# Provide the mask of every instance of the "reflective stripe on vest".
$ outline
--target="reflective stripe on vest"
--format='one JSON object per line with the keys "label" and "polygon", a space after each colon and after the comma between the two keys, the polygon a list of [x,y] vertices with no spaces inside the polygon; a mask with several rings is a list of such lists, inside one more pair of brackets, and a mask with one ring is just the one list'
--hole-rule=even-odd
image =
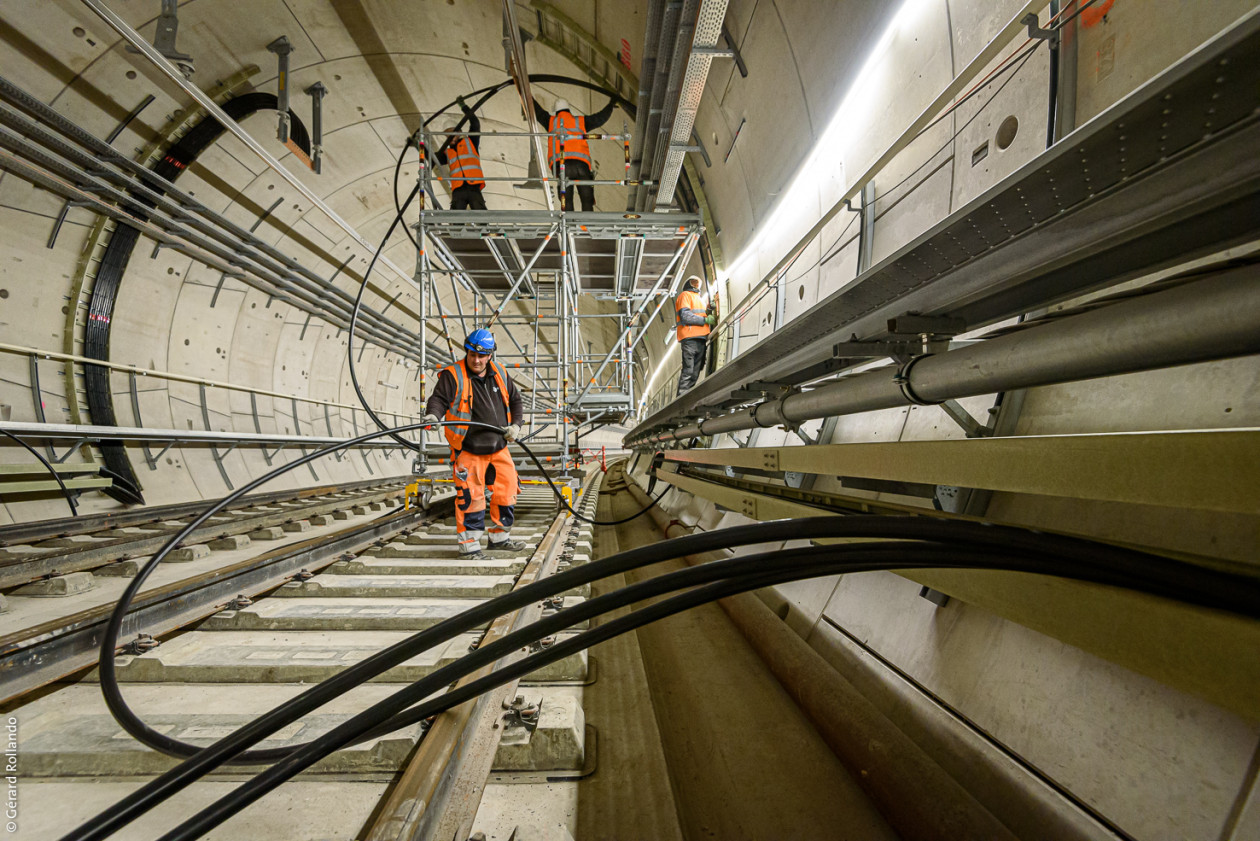
{"label": "reflective stripe on vest", "polygon": [[[450,372],[456,381],[456,391],[455,398],[448,407],[444,420],[449,421],[471,421],[473,417],[473,394],[470,374],[467,370],[464,359],[439,371],[439,378],[442,372]],[[446,426],[442,429],[454,453],[462,450],[464,439],[470,429],[466,423],[455,426]],[[509,421],[512,420],[505,371],[496,363],[491,361],[489,365],[501,394]]]}
{"label": "reflective stripe on vest", "polygon": [[481,187],[485,187],[484,177],[479,157],[475,148],[468,137],[462,137],[458,142],[446,150],[447,161],[450,171],[452,190],[464,186],[465,183]]}
{"label": "reflective stripe on vest", "polygon": [[705,304],[698,294],[689,290],[686,290],[678,295],[675,306],[676,312],[676,336],[679,341],[688,338],[703,337],[709,335],[710,331],[708,324],[694,325],[686,325],[682,322],[681,309],[688,309],[701,311],[705,310]]}
{"label": "reflective stripe on vest", "polygon": [[559,161],[572,159],[584,161],[589,167],[592,163],[589,146],[585,138],[586,133],[584,116],[574,116],[570,112],[564,111],[551,117],[549,128],[550,133],[548,156],[549,167],[553,170]]}

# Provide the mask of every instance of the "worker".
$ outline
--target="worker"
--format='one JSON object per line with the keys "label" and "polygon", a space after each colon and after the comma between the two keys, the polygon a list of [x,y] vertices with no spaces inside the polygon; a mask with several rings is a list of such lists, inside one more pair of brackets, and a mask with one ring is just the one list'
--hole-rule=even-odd
{"label": "worker", "polygon": [[680,396],[695,385],[704,364],[710,330],[716,323],[716,315],[711,304],[707,304],[700,293],[701,279],[694,274],[686,279],[682,290],[675,300],[676,318],[676,335],[681,349],[681,367],[676,396]]}
{"label": "worker", "polygon": [[[588,117],[574,113],[570,104],[561,97],[555,104],[556,113],[552,116],[535,100],[535,114],[540,124],[546,126],[551,136],[548,147],[548,167],[559,178],[560,166],[564,166],[564,176],[568,181],[593,179],[591,152],[586,138],[587,134],[602,126],[611,116],[615,104],[612,100],[600,111]],[[595,203],[593,185],[586,184],[577,186],[583,212],[593,211]],[[573,186],[568,184],[563,195],[563,210],[573,211]]]}
{"label": "worker", "polygon": [[487,210],[486,203],[482,192],[485,185],[480,156],[480,139],[481,123],[475,113],[469,109],[461,95],[456,101],[467,119],[469,134],[459,133],[459,125],[451,124],[445,130],[447,138],[435,156],[435,164],[448,166],[451,191],[451,210]]}
{"label": "worker", "polygon": [[514,504],[521,485],[506,444],[519,436],[523,409],[520,393],[501,365],[491,359],[495,346],[494,334],[481,327],[468,335],[464,345],[466,356],[441,370],[434,392],[427,402],[423,422],[435,424],[442,418],[448,421],[468,421],[500,427],[503,431],[468,425],[446,425],[443,430],[450,446],[456,493],[456,530],[461,556],[467,558],[482,557],[480,540],[485,528],[486,498],[489,487],[490,524],[487,549],[521,552],[525,544],[510,539],[510,530],[514,520]]}

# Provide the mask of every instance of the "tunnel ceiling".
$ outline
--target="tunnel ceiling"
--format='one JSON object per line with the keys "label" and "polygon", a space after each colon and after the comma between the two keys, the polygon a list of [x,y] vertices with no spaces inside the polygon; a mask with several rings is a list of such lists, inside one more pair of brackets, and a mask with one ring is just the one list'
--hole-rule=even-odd
{"label": "tunnel ceiling", "polygon": [[[455,97],[506,80],[502,4],[493,0],[432,2],[409,0],[188,0],[179,4],[177,48],[193,58],[192,83],[208,92],[230,83],[235,92],[277,90],[277,59],[266,46],[283,35],[290,43],[291,109],[309,128],[312,104],[304,91],[316,82],[323,83],[323,171],[317,176],[276,139],[276,113],[262,111],[243,120],[243,127],[368,241],[377,244],[394,218],[393,173],[399,151],[422,120],[451,105]],[[143,57],[134,53],[87,5],[65,0],[29,7],[30,21],[6,15],[3,49],[9,70],[30,92],[97,135],[104,136],[150,93],[158,97],[129,128],[136,146],[158,140],[167,120],[176,120],[194,103]],[[232,220],[247,227],[266,216],[257,233],[307,263],[315,258],[326,275],[351,257],[337,284],[353,292],[370,255],[317,209],[312,208],[237,139],[226,134],[185,172],[180,185]],[[629,58],[631,72],[637,73],[646,2],[544,2],[516,3],[517,21],[528,36],[526,52],[530,74],[552,74],[603,83],[585,68],[536,37],[547,14],[553,39],[563,28],[567,46],[593,59],[590,50],[576,47],[578,37],[595,41],[612,56]],[[397,231],[382,254],[402,272],[375,270],[371,287],[378,307],[392,299],[404,324],[417,315],[414,287],[404,278],[415,262],[414,247]],[[526,137],[487,138],[481,151],[486,176],[526,179],[529,154]],[[518,95],[509,87],[487,101],[479,111],[485,131],[520,131],[526,128]],[[546,210],[544,192],[507,182],[490,182],[484,190],[491,209]],[[608,98],[572,85],[544,83],[532,87],[537,99],[549,110],[560,95],[588,114],[601,109]],[[107,4],[148,40],[154,39],[160,3],[130,0]],[[619,142],[592,143],[598,177],[620,177],[624,156]],[[590,248],[584,267],[595,274],[611,267],[611,243]],[[611,211],[625,206],[624,188],[597,187],[597,207]],[[417,173],[415,153],[407,154],[401,173],[402,196],[414,183]],[[612,132],[634,121],[619,108],[606,126]],[[612,330],[586,327],[588,341],[612,341]],[[608,250],[606,263],[591,255]],[[23,64],[33,72],[13,72]],[[441,116],[430,127],[444,127]]]}

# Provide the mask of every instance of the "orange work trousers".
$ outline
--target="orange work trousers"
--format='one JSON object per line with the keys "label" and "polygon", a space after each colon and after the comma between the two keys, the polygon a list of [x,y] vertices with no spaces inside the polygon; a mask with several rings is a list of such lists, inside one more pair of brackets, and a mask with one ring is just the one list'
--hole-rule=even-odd
{"label": "orange work trousers", "polygon": [[514,504],[520,489],[518,473],[506,447],[492,454],[480,455],[461,451],[452,463],[456,490],[456,530],[461,552],[468,553],[479,551],[481,534],[486,531],[485,516],[487,505],[487,479],[489,475],[489,509],[491,524],[489,531],[489,544],[507,542],[514,519]]}

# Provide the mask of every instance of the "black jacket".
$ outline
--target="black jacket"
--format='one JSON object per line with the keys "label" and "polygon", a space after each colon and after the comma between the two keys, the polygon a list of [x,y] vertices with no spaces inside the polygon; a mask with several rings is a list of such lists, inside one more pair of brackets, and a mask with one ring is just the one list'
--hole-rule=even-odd
{"label": "black jacket", "polygon": [[[481,377],[470,374],[469,378],[473,389],[472,420],[502,427],[509,425],[509,419],[489,366]],[[507,446],[507,440],[498,432],[471,426],[464,440],[463,450],[472,454],[485,455],[495,453]],[[457,385],[454,376],[444,369],[426,405],[426,413],[444,419],[447,409],[455,401]],[[519,391],[510,377],[505,377],[511,412],[510,423],[523,424],[523,402]]]}

